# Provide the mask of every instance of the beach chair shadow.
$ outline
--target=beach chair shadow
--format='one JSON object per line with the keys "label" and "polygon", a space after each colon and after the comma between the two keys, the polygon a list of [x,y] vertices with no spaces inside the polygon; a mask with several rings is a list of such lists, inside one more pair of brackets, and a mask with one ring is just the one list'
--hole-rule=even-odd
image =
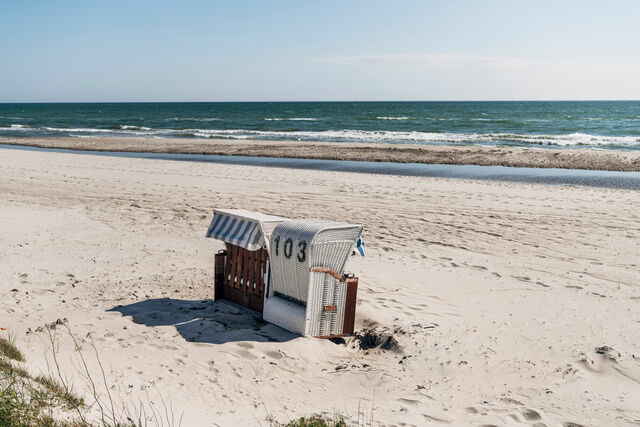
{"label": "beach chair shadow", "polygon": [[222,301],[204,300],[185,300],[166,298],[142,300],[128,305],[119,305],[106,311],[118,312],[125,316],[130,316],[133,322],[151,327],[164,326],[174,326],[184,339],[191,342],[218,344],[241,341],[274,342],[286,342],[299,336],[266,322],[250,311]]}

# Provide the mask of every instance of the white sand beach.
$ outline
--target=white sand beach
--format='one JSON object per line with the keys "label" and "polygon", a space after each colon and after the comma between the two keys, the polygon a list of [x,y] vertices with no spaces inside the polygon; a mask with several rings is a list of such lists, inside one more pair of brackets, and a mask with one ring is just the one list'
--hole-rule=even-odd
{"label": "white sand beach", "polygon": [[[14,335],[27,360],[22,366],[35,374],[55,371],[46,334],[37,328],[65,318],[84,354],[101,396],[111,395],[116,407],[140,403],[183,426],[266,425],[316,413],[339,414],[361,425],[472,425],[607,426],[640,424],[640,192],[597,188],[405,177],[167,161],[0,149],[0,326]],[[340,345],[327,340],[299,337],[223,303],[213,302],[213,257],[223,243],[203,237],[215,208],[240,208],[293,218],[319,217],[365,224],[367,257],[353,257],[347,269],[360,277],[355,330],[393,337],[399,347],[361,349],[355,337]],[[54,339],[61,372],[81,395],[92,393],[70,338],[59,329]],[[94,343],[106,374],[104,382],[90,343]]]}

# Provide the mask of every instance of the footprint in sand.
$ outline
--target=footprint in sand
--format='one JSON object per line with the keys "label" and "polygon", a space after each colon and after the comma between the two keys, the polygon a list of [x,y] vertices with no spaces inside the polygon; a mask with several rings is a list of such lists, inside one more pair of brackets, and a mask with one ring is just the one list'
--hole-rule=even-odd
{"label": "footprint in sand", "polygon": [[257,359],[257,357],[248,351],[243,349],[236,352],[235,351],[235,355],[241,358],[252,360]]}
{"label": "footprint in sand", "polygon": [[404,404],[412,405],[416,405],[420,403],[420,401],[414,399],[406,398],[399,398],[398,401]]}
{"label": "footprint in sand", "polygon": [[530,421],[536,421],[541,419],[541,418],[540,414],[536,411],[531,409],[527,409],[522,412],[523,417],[527,420]]}
{"label": "footprint in sand", "polygon": [[276,351],[269,351],[264,354],[267,356],[274,359],[280,359],[283,357],[281,353]]}
{"label": "footprint in sand", "polygon": [[250,349],[254,348],[253,344],[252,344],[248,342],[239,342],[237,345],[241,347],[246,349]]}
{"label": "footprint in sand", "polygon": [[422,414],[422,415],[426,420],[442,423],[450,424],[450,421],[445,419],[440,418],[426,414]]}

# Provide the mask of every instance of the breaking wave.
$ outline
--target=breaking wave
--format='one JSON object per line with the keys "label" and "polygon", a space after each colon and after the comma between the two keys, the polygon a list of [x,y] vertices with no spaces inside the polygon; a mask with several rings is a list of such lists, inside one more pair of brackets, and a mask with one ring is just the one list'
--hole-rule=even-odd
{"label": "breaking wave", "polygon": [[21,132],[20,135],[39,136],[101,136],[160,137],[183,137],[217,139],[291,140],[339,142],[360,142],[438,144],[462,144],[544,146],[583,146],[640,147],[640,136],[607,136],[582,133],[558,134],[483,133],[428,132],[410,131],[336,130],[314,131],[292,130],[211,129],[192,128],[188,129],[159,129],[130,125],[122,125],[114,129],[71,127],[44,127],[34,128],[19,124],[13,124],[8,127],[0,127],[0,135]]}
{"label": "breaking wave", "polygon": [[502,144],[535,145],[576,146],[584,145],[601,146],[605,145],[620,146],[640,146],[640,137],[622,136],[602,136],[578,133],[555,135],[533,134],[493,133],[453,133],[382,131],[343,130],[317,131],[292,131],[288,132],[280,131],[242,130],[237,129],[227,130],[215,130],[191,129],[180,131],[184,133],[190,133],[196,137],[217,139],[271,139],[313,141],[357,142],[419,143],[448,144]]}
{"label": "breaking wave", "polygon": [[217,121],[222,119],[215,117],[173,117],[169,119],[166,120],[173,121],[201,121],[205,122],[212,121]]}
{"label": "breaking wave", "polygon": [[122,125],[121,124],[120,129],[127,130],[142,130],[146,131],[147,130],[151,130],[151,128],[147,127],[131,125]]}
{"label": "breaking wave", "polygon": [[314,118],[298,117],[288,118],[284,118],[277,117],[273,118],[264,118],[265,121],[316,121],[320,119]]}

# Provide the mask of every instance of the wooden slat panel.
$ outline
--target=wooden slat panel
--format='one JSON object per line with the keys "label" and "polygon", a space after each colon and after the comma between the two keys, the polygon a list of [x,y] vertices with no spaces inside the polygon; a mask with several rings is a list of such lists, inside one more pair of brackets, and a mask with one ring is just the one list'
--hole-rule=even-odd
{"label": "wooden slat panel", "polygon": [[267,273],[268,255],[267,251],[263,249],[262,266],[262,273],[261,288],[264,293],[265,290],[265,286],[267,278]]}
{"label": "wooden slat panel", "polygon": [[260,287],[260,277],[262,274],[262,249],[258,250],[260,251],[256,251],[255,264],[253,271],[253,292],[256,296],[261,294]]}
{"label": "wooden slat panel", "polygon": [[231,271],[232,269],[234,253],[234,247],[228,243],[226,244],[227,250],[227,260],[225,268],[224,286],[223,287],[222,298],[229,300],[230,296],[229,290],[232,283]]}
{"label": "wooden slat panel", "polygon": [[235,246],[232,245],[232,251],[234,255],[233,258],[232,263],[231,276],[230,283],[230,287],[237,287],[236,280],[237,271],[239,262],[239,247]]}
{"label": "wooden slat panel", "polygon": [[239,264],[238,265],[238,269],[236,275],[236,288],[241,290],[241,294],[244,294],[244,290],[243,287],[244,285],[242,280],[243,276],[243,269],[246,268],[246,257],[245,259],[246,251],[244,248],[239,248],[238,259]]}
{"label": "wooden slat panel", "polygon": [[244,257],[244,252],[242,248],[238,248],[237,270],[235,275],[236,279],[235,284],[236,289],[240,289],[242,288],[242,284],[241,280],[242,276],[242,269],[244,264],[243,255]]}
{"label": "wooden slat panel", "polygon": [[253,278],[253,274],[255,270],[255,251],[248,251],[248,264],[246,284],[248,293],[252,294],[253,292],[253,285],[254,287]]}
{"label": "wooden slat panel", "polygon": [[245,249],[243,249],[243,255],[242,259],[243,259],[242,273],[237,276],[244,278],[242,283],[243,287],[243,294],[247,296],[248,290],[248,285],[247,281],[248,273],[248,269],[249,251]]}
{"label": "wooden slat panel", "polygon": [[225,282],[225,277],[224,277],[227,258],[226,252],[215,254],[214,286],[214,299],[221,299],[223,298]]}
{"label": "wooden slat panel", "polygon": [[226,245],[227,249],[227,256],[225,268],[224,282],[226,286],[230,286],[230,278],[231,270],[233,255],[233,247],[228,244]]}
{"label": "wooden slat panel", "polygon": [[346,285],[347,287],[346,292],[345,311],[344,315],[343,335],[351,335],[354,333],[355,315],[357,299],[358,278],[356,276],[352,278],[346,278]]}

